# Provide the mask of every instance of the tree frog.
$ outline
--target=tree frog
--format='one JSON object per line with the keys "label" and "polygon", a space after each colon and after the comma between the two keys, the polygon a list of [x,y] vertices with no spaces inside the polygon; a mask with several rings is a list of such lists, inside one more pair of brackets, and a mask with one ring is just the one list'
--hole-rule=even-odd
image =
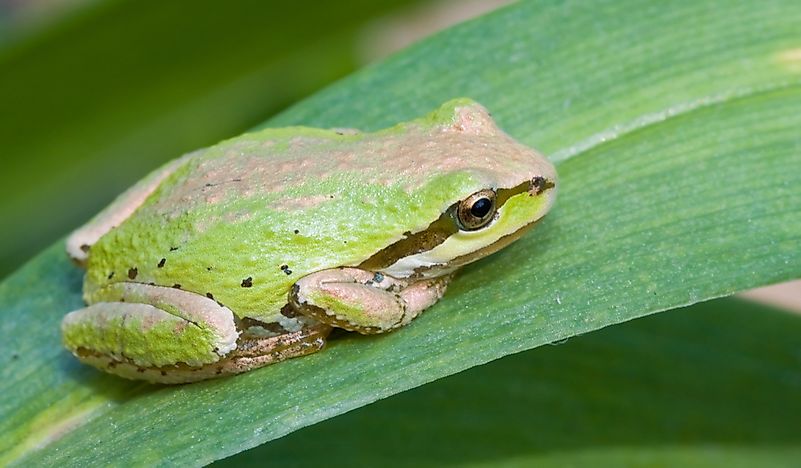
{"label": "tree frog", "polygon": [[556,171],[546,158],[500,131],[485,108],[466,98],[451,100],[426,116],[373,133],[300,127],[268,129],[242,135],[171,161],[141,180],[66,240],[68,256],[86,269],[83,294],[87,307],[66,314],[61,325],[64,345],[81,361],[121,377],[161,383],[182,383],[239,373],[320,350],[333,327],[365,334],[385,333],[404,326],[441,298],[453,273],[460,267],[492,253],[516,240],[548,212],[556,197]]}

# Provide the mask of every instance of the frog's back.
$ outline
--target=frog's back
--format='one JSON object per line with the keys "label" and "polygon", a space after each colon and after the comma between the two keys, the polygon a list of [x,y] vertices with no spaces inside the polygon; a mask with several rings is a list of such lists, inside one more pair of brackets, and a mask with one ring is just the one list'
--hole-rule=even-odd
{"label": "frog's back", "polygon": [[132,281],[177,287],[214,298],[240,315],[266,320],[277,319],[291,285],[306,274],[328,268],[355,265],[411,232],[423,230],[454,202],[485,186],[503,186],[512,175],[531,170],[530,151],[497,131],[466,132],[458,127],[451,131],[415,122],[373,134],[340,134],[333,131],[303,128],[268,130],[238,137],[197,153],[171,174],[130,218],[103,236],[91,250],[87,284],[99,286],[108,282]]}

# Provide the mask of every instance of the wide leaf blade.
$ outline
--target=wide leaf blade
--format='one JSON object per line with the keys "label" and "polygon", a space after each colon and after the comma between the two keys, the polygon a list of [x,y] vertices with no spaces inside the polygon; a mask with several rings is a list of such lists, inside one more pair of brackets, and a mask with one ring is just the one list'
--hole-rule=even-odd
{"label": "wide leaf blade", "polygon": [[463,372],[305,429],[284,438],[223,461],[214,466],[261,466],[267,461],[278,466],[505,466],[794,466],[801,456],[801,428],[796,417],[801,414],[801,358],[797,351],[801,317],[732,299],[721,299],[626,323],[573,339],[559,345],[536,349]]}

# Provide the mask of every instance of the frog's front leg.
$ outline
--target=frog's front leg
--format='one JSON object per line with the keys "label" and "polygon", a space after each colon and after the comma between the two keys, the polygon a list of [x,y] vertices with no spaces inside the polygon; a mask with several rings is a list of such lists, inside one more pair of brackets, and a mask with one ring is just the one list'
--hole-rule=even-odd
{"label": "frog's front leg", "polygon": [[62,335],[66,347],[83,362],[123,377],[163,383],[182,383],[242,372],[292,357],[308,354],[321,348],[330,328],[322,324],[275,336],[240,336],[235,316],[231,310],[206,297],[179,289],[135,283],[120,282],[108,285],[92,293],[89,306],[67,314],[62,321]]}
{"label": "frog's front leg", "polygon": [[363,334],[383,333],[405,325],[441,298],[450,279],[450,276],[419,280],[413,282],[396,279],[383,274],[354,268],[339,268],[326,270],[310,274],[300,279],[293,287],[290,293],[290,305],[298,312],[327,324]]}

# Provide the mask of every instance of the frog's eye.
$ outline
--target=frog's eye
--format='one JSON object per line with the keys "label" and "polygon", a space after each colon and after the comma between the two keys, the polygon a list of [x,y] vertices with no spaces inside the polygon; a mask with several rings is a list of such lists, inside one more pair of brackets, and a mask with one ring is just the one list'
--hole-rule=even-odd
{"label": "frog's eye", "polygon": [[456,212],[456,216],[460,229],[469,231],[476,230],[485,226],[494,218],[495,212],[496,196],[495,191],[487,189],[475,193],[459,203]]}

